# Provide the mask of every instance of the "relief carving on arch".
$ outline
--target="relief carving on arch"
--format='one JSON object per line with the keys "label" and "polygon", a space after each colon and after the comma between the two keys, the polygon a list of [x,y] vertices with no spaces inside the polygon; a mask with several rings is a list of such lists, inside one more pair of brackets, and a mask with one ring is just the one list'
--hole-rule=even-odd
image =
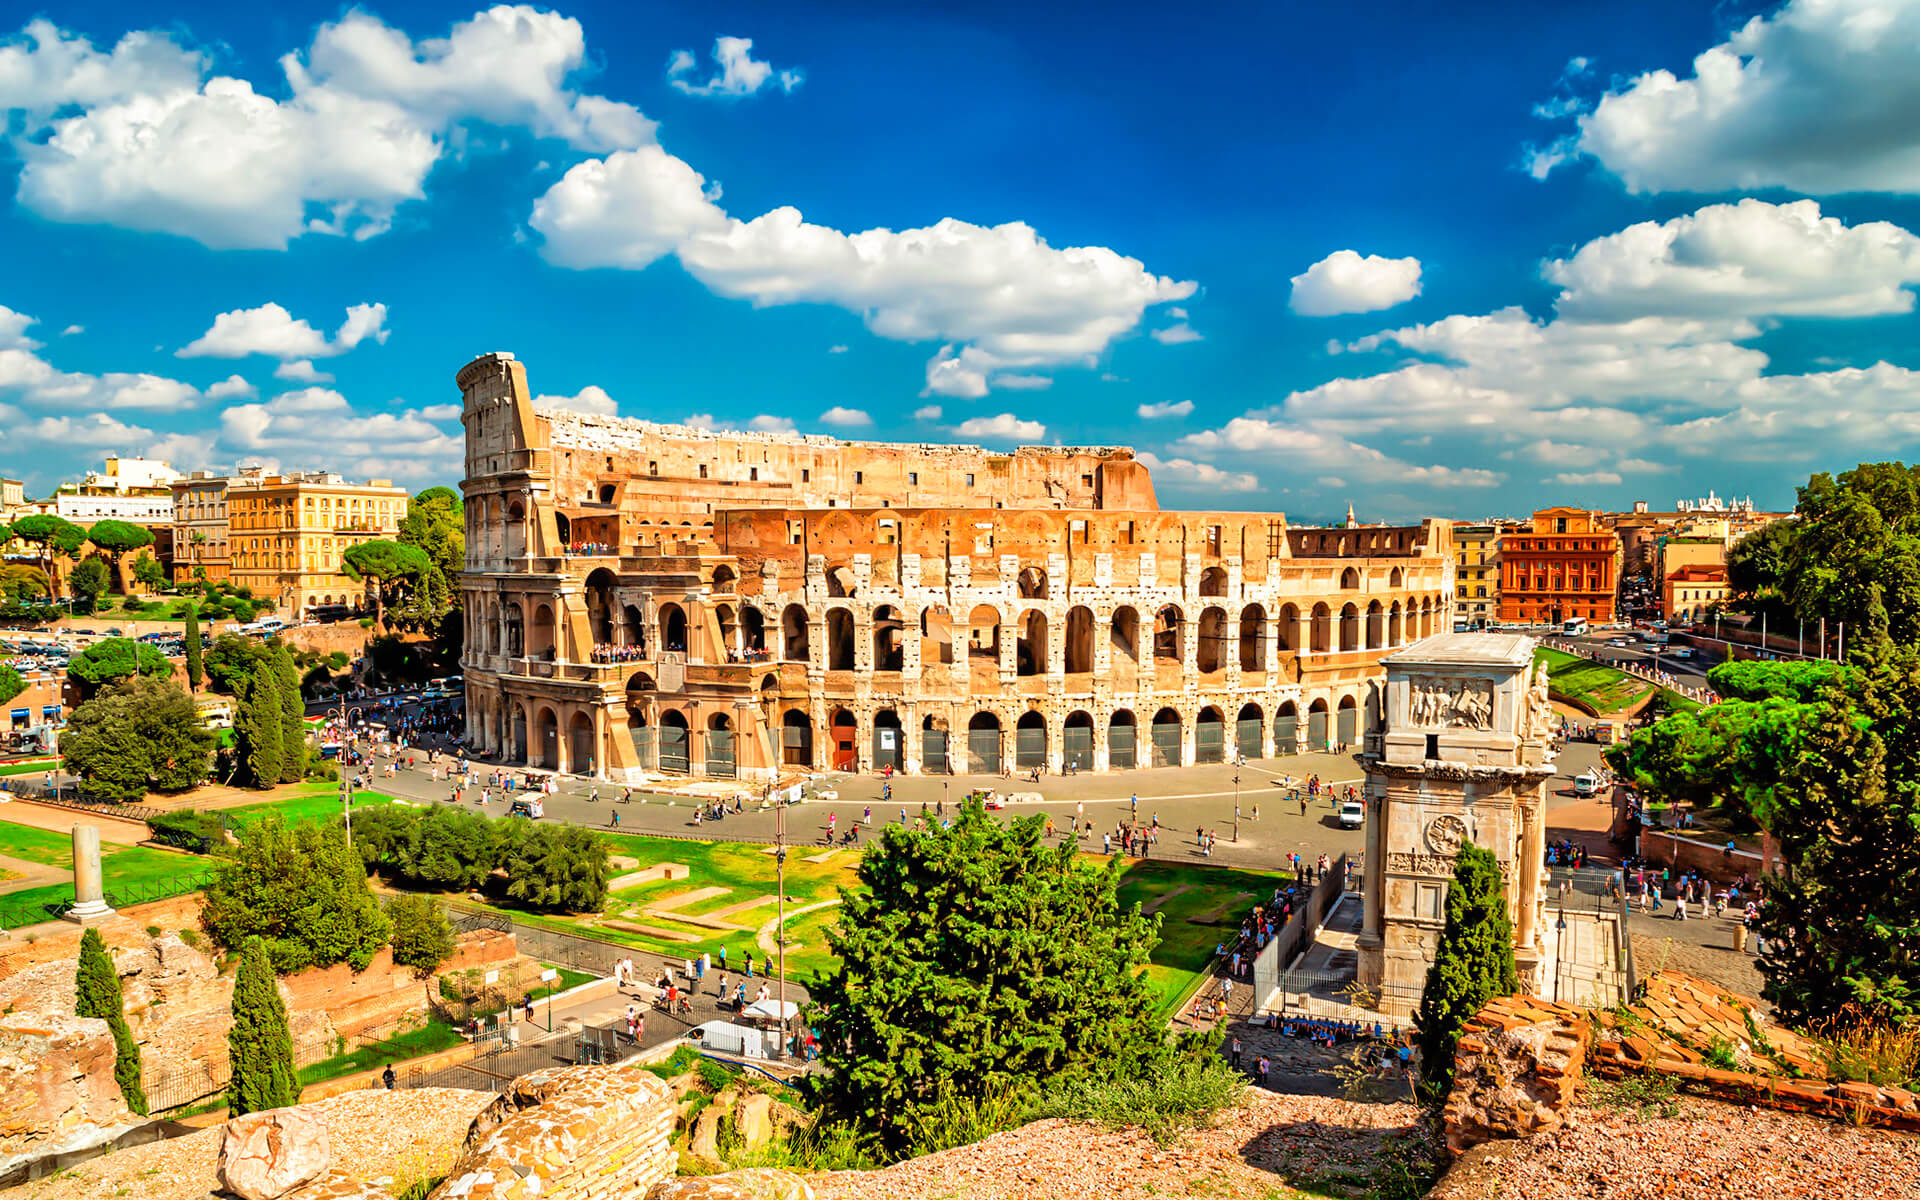
{"label": "relief carving on arch", "polygon": [[1410,676],[1409,718],[1415,727],[1446,727],[1491,730],[1493,714],[1493,686],[1491,680],[1422,675]]}

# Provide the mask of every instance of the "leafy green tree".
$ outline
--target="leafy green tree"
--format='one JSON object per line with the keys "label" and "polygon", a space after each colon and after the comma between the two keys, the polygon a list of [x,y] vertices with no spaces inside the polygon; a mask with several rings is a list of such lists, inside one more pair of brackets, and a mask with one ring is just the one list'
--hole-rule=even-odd
{"label": "leafy green tree", "polygon": [[108,592],[111,580],[109,570],[105,562],[98,557],[89,557],[77,565],[70,574],[68,582],[75,601],[76,612],[91,613],[98,609],[101,597]]}
{"label": "leafy green tree", "polygon": [[184,617],[183,637],[185,645],[185,669],[190,691],[197,691],[204,678],[203,650],[198,618],[197,606],[189,602]]}
{"label": "leafy green tree", "polygon": [[166,679],[172,671],[168,660],[151,644],[122,637],[105,639],[95,643],[69,661],[68,674],[88,695],[103,686],[137,675]]}
{"label": "leafy green tree", "polygon": [[425,553],[416,547],[385,539],[371,539],[348,548],[342,555],[342,570],[351,579],[368,581],[375,604],[375,627],[384,627],[386,606],[409,584],[432,568]]}
{"label": "leafy green tree", "polygon": [[25,690],[25,681],[16,668],[4,663],[0,663],[0,704],[10,701]]}
{"label": "leafy green tree", "polygon": [[87,532],[79,526],[54,514],[31,514],[14,522],[11,527],[12,537],[37,547],[40,567],[49,582],[51,593],[56,598],[62,593],[55,563],[62,558],[72,559],[87,542]]}
{"label": "leafy green tree", "polygon": [[457,580],[465,564],[463,501],[451,488],[433,486],[413,497],[395,540],[423,551],[430,568],[422,574],[406,607],[408,622],[418,628],[431,630],[458,602]]}
{"label": "leafy green tree", "polygon": [[349,846],[339,825],[313,821],[290,827],[274,815],[252,822],[205,892],[201,921],[211,937],[228,950],[244,946],[253,938],[261,938],[276,970],[282,972],[346,962],[356,971],[364,969],[391,934],[390,925],[368,885],[365,865]]}
{"label": "leafy green tree", "polygon": [[273,664],[276,694],[280,704],[280,751],[282,760],[279,782],[296,782],[304,778],[308,764],[308,749],[304,719],[304,705],[290,648],[282,644],[274,648]]}
{"label": "leafy green tree", "polygon": [[390,898],[386,905],[386,914],[392,925],[392,956],[395,963],[412,968],[422,976],[428,975],[451,956],[455,947],[454,933],[443,904],[437,898],[413,893],[407,893]]}
{"label": "leafy green tree", "polygon": [[1760,931],[1766,940],[1764,997],[1791,1022],[1839,1016],[1847,1008],[1895,1024],[1920,1020],[1920,808],[1920,650],[1903,646],[1873,665],[1830,682],[1812,704],[1792,753],[1779,755],[1771,788],[1756,790],[1755,815],[1776,840],[1787,869],[1765,879]]}
{"label": "leafy green tree", "polygon": [[239,778],[253,788],[271,788],[281,781],[285,763],[283,708],[278,670],[269,656],[269,661],[258,667],[248,678],[233,725],[235,760],[239,768]]}
{"label": "leafy green tree", "polygon": [[75,981],[77,1017],[106,1020],[114,1038],[116,1053],[114,1076],[129,1109],[140,1115],[148,1114],[148,1102],[143,1090],[140,1051],[129,1030],[124,1015],[124,1002],[120,978],[99,931],[91,927],[83,932]]}
{"label": "leafy green tree", "polygon": [[205,668],[211,690],[238,697],[243,695],[253,674],[266,660],[268,650],[264,642],[239,634],[222,634],[215,638],[205,657]]}
{"label": "leafy green tree", "polygon": [[[42,597],[51,597],[51,589],[39,568],[22,563],[0,563],[0,598],[19,603],[32,603]],[[0,527],[0,546],[5,545],[4,534],[5,527]]]}
{"label": "leafy green tree", "polygon": [[232,1022],[228,1038],[230,1073],[226,1096],[230,1117],[291,1106],[298,1102],[300,1090],[287,1013],[268,948],[260,939],[251,939],[244,948],[231,1001]]}
{"label": "leafy green tree", "polygon": [[124,594],[131,591],[126,555],[153,545],[154,537],[152,531],[144,526],[116,519],[106,519],[95,522],[87,531],[87,540],[91,542],[110,560],[117,578],[120,591]]}
{"label": "leafy green tree", "polygon": [[143,554],[133,562],[132,573],[134,580],[150,591],[158,592],[165,588],[168,582],[164,569],[151,554]]}
{"label": "leafy green tree", "polygon": [[1156,1059],[1166,1041],[1141,974],[1157,938],[1158,920],[1117,902],[1118,860],[1093,867],[1067,847],[1046,848],[1037,816],[1002,824],[969,803],[951,828],[920,831],[889,825],[861,859],[858,889],[842,889],[841,918],[827,936],[838,965],[810,986],[815,1007],[810,1016],[832,1069],[820,1082],[821,1097],[832,1119],[858,1128],[892,1154],[924,1141],[944,1111],[1030,1094],[1041,1085],[1109,1073]]}
{"label": "leafy green tree", "polygon": [[577,827],[511,820],[504,826],[499,864],[508,873],[507,896],[531,908],[553,912],[594,912],[604,907],[608,872],[608,844],[588,830]]}
{"label": "leafy green tree", "polygon": [[1498,859],[1492,852],[1469,842],[1461,847],[1446,901],[1445,923],[1414,1019],[1421,1056],[1422,1084],[1430,1097],[1444,1097],[1451,1087],[1455,1052],[1463,1025],[1491,999],[1518,991],[1513,935]]}
{"label": "leafy green tree", "polygon": [[207,729],[193,700],[169,680],[138,678],[108,686],[74,710],[60,739],[64,769],[82,780],[89,794],[121,802],[139,802],[149,791],[174,792],[197,786],[207,780],[215,735]]}

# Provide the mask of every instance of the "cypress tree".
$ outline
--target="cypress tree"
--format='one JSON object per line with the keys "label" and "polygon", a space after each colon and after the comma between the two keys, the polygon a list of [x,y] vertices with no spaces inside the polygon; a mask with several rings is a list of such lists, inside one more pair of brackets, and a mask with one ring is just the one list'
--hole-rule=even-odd
{"label": "cypress tree", "polygon": [[114,1038],[116,1051],[114,1076],[127,1105],[136,1114],[146,1115],[149,1109],[143,1089],[140,1051],[125,1021],[123,996],[119,976],[98,930],[89,928],[83,934],[75,980],[76,1016],[106,1020]]}
{"label": "cypress tree", "polygon": [[1430,1099],[1443,1099],[1452,1086],[1454,1054],[1464,1023],[1491,999],[1518,992],[1512,923],[1508,913],[1498,859],[1490,851],[1468,842],[1461,847],[1446,901],[1446,920],[1415,1017],[1424,1089]]}
{"label": "cypress tree", "polygon": [[283,715],[277,671],[269,664],[262,664],[248,678],[235,723],[235,749],[243,774],[254,787],[270,788],[280,781],[284,761],[283,746]]}
{"label": "cypress tree", "polygon": [[185,669],[189,683],[189,691],[196,691],[202,682],[204,674],[203,669],[201,640],[196,605],[189,604],[186,610],[183,633],[185,644]]}
{"label": "cypress tree", "polygon": [[300,1090],[293,1059],[293,1049],[287,1014],[263,940],[256,938],[248,943],[238,970],[232,1000],[232,1024],[228,1035],[230,1075],[226,1096],[230,1116],[286,1107],[298,1102]]}
{"label": "cypress tree", "polygon": [[275,648],[272,664],[281,706],[280,712],[282,765],[279,780],[283,782],[297,782],[304,778],[307,762],[307,750],[304,721],[304,706],[297,672],[290,649],[283,644]]}

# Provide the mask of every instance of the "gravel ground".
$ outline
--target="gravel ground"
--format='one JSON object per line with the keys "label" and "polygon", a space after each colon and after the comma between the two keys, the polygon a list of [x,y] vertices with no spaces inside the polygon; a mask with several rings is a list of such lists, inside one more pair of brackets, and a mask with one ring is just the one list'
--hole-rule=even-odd
{"label": "gravel ground", "polygon": [[[303,1107],[327,1122],[333,1163],[362,1181],[389,1178],[402,1188],[421,1178],[444,1173],[451,1165],[474,1117],[494,1098],[490,1093],[449,1089],[369,1090],[347,1093]],[[22,1185],[8,1195],[25,1200],[105,1200],[116,1196],[137,1200],[219,1200],[217,1165],[223,1126],[216,1126],[181,1138],[131,1148],[80,1164],[54,1177]]]}
{"label": "gravel ground", "polygon": [[1432,1195],[1450,1200],[1726,1200],[1751,1197],[1816,1200],[1908,1200],[1920,1196],[1920,1137],[1852,1127],[1821,1119],[1685,1098],[1678,1101],[1679,1114],[1671,1118],[1576,1106],[1571,1127],[1524,1141],[1487,1146],[1470,1154]]}
{"label": "gravel ground", "polygon": [[1381,1167],[1383,1143],[1412,1125],[1416,1112],[1409,1106],[1358,1104],[1316,1097],[1281,1095],[1252,1088],[1243,1104],[1221,1115],[1218,1123],[1163,1149],[1137,1129],[1111,1130],[1076,1121],[1044,1120],[967,1146],[915,1159],[876,1172],[838,1172],[810,1177],[820,1200],[1034,1200],[1166,1200],[1170,1197],[1294,1197],[1293,1185],[1325,1187],[1342,1180],[1374,1177]]}

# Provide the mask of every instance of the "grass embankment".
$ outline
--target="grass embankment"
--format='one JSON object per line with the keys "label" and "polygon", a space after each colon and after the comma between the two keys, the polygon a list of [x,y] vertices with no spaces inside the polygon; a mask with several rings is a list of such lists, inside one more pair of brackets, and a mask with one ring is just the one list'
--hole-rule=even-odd
{"label": "grass embankment", "polygon": [[43,758],[0,765],[0,776],[9,776],[42,773],[59,768],[61,760],[54,758]]}
{"label": "grass embankment", "polygon": [[449,1024],[433,1021],[413,1030],[399,1034],[390,1039],[360,1047],[298,1068],[299,1083],[304,1087],[352,1074],[401,1063],[460,1045],[467,1039]]}
{"label": "grass embankment", "polygon": [[[290,825],[335,818],[342,812],[339,784],[320,782],[297,785],[298,789],[282,797],[225,810],[225,815],[236,824],[249,822],[271,814],[280,816]],[[352,802],[355,809],[397,802],[394,797],[380,792],[356,789]]]}
{"label": "grass embankment", "polygon": [[[605,913],[578,917],[548,916],[498,908],[522,923],[600,938],[668,955],[691,958],[707,952],[718,962],[724,945],[729,966],[737,970],[747,950],[762,962],[756,932],[776,915],[775,863],[763,845],[693,842],[604,833],[615,855],[635,860],[636,867],[619,867],[622,873],[668,862],[688,866],[690,877],[652,882],[611,892]],[[1210,967],[1216,945],[1231,938],[1250,907],[1284,882],[1279,874],[1146,861],[1132,864],[1123,873],[1118,894],[1121,904],[1147,907],[1163,895],[1161,935],[1145,973],[1158,1011],[1170,1015]],[[837,898],[840,887],[856,887],[857,850],[840,850],[821,863],[807,863],[800,847],[790,850],[786,869],[787,920],[788,974],[802,982],[833,964],[825,933],[840,918],[837,904],[792,916],[794,910]],[[711,893],[681,905],[673,900],[702,891]],[[764,901],[746,908],[735,907],[757,899]],[[714,921],[741,928],[715,927]]]}
{"label": "grass embankment", "polygon": [[[102,841],[101,847],[104,888],[109,894],[135,892],[141,900],[159,899],[191,891],[209,866],[206,860],[163,850]],[[72,847],[71,836],[0,820],[0,854],[67,870],[71,869]],[[0,906],[15,913],[73,902],[75,893],[71,880],[0,895]],[[45,918],[16,916],[13,923],[26,923]]]}
{"label": "grass embankment", "polygon": [[1535,659],[1547,663],[1551,694],[1570,703],[1584,706],[1599,715],[1609,715],[1630,709],[1657,690],[1654,685],[1617,669],[1560,651],[1542,647],[1535,650]]}

